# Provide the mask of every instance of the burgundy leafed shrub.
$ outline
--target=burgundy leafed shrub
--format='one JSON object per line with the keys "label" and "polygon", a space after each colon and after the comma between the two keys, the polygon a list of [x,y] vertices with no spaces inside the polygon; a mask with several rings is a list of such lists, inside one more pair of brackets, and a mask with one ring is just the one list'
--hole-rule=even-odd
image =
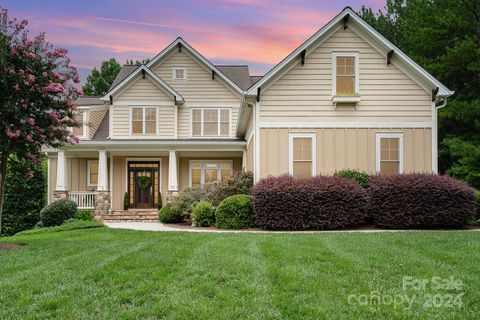
{"label": "burgundy leafed shrub", "polygon": [[369,215],[373,220],[375,225],[382,228],[402,229],[413,228],[453,228],[465,226],[474,218],[476,205],[473,190],[466,184],[447,176],[427,174],[405,174],[403,175],[381,176],[372,176],[369,183],[370,209]]}
{"label": "burgundy leafed shrub", "polygon": [[264,229],[277,230],[328,229],[340,229],[362,225],[366,216],[368,203],[366,191],[361,188],[356,182],[337,176],[322,176],[306,179],[295,179],[289,176],[282,176],[278,177],[270,177],[263,179],[255,185],[252,191],[254,212],[257,226]]}

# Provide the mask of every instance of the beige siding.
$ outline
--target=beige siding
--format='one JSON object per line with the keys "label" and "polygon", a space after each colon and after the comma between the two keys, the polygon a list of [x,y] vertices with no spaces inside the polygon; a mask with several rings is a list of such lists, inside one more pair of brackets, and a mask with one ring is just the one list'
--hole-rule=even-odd
{"label": "beige siding", "polygon": [[94,109],[89,111],[88,119],[89,127],[89,139],[92,139],[96,132],[105,115],[107,111],[108,110],[96,110]]}
{"label": "beige siding", "polygon": [[[155,138],[168,139],[174,138],[175,119],[174,116],[174,104],[173,99],[166,94],[155,84],[147,77],[144,79],[140,78],[117,97],[114,97],[114,105],[112,109],[113,134],[113,138],[130,138],[130,106],[158,106],[157,113],[158,136],[153,135]],[[135,136],[132,138],[137,138],[140,136]]]}
{"label": "beige siding", "polygon": [[[261,121],[283,122],[307,122],[311,121],[332,122],[364,122],[431,122],[431,95],[401,71],[394,65],[386,66],[385,58],[349,28],[345,30],[341,28],[310,54],[308,54],[304,66],[298,64],[262,93],[260,113]],[[359,92],[361,99],[356,109],[351,107],[334,109],[332,102],[332,51],[357,51],[359,55]]]}
{"label": "beige siding", "polygon": [[[158,66],[154,67],[154,72],[183,96],[185,100],[185,104],[178,106],[178,139],[190,138],[190,130],[191,118],[190,107],[206,107],[217,106],[232,107],[231,120],[232,118],[231,133],[233,137],[235,134],[240,100],[241,99],[222,83],[218,79],[212,80],[211,72],[205,69],[186,53],[177,51],[169,56],[166,60],[161,62]],[[187,82],[175,81],[172,80],[172,71],[173,67],[183,67],[187,68]]]}
{"label": "beige siding", "polygon": [[404,161],[404,172],[431,172],[432,155],[431,146],[431,129],[410,129],[347,129],[343,128],[331,129],[322,128],[302,129],[261,129],[260,134],[261,149],[260,154],[260,176],[277,175],[288,173],[289,158],[289,132],[316,132],[316,169],[318,174],[330,174],[346,168],[363,170],[375,174],[376,140],[376,133],[387,132],[396,132],[403,133]]}

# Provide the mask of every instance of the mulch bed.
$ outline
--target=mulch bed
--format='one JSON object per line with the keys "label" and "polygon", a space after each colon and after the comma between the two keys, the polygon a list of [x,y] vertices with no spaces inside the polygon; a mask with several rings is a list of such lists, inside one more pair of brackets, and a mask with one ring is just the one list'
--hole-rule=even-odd
{"label": "mulch bed", "polygon": [[17,244],[1,244],[0,242],[0,251],[3,251],[17,249],[23,247],[23,245]]}

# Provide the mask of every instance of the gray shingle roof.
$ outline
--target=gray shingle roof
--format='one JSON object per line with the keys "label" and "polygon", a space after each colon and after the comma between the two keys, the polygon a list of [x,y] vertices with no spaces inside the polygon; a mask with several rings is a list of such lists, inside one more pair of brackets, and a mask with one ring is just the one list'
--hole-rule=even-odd
{"label": "gray shingle roof", "polygon": [[117,76],[114,80],[112,84],[109,89],[109,91],[111,90],[122,81],[130,75],[133,71],[139,67],[139,65],[123,65]]}
{"label": "gray shingle roof", "polygon": [[252,85],[250,78],[249,69],[248,65],[217,65],[216,67],[230,79],[242,89],[245,90]]}
{"label": "gray shingle roof", "polygon": [[82,97],[78,97],[76,101],[77,106],[98,105],[103,105],[104,103],[100,98],[99,96],[80,96]]}
{"label": "gray shingle roof", "polygon": [[105,140],[108,138],[109,134],[109,111],[107,111],[97,130],[92,138],[92,140]]}
{"label": "gray shingle roof", "polygon": [[259,81],[259,80],[263,78],[263,76],[250,76],[251,84],[252,85]]}

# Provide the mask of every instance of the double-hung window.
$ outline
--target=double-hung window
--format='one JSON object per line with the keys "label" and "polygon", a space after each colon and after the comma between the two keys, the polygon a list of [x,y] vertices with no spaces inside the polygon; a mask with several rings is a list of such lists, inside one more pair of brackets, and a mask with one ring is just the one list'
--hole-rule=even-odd
{"label": "double-hung window", "polygon": [[316,171],[316,133],[291,133],[289,136],[289,172],[292,176],[301,178],[314,176]]}
{"label": "double-hung window", "polygon": [[358,95],[359,88],[358,69],[358,63],[359,57],[358,53],[354,52],[351,53],[347,52],[335,52],[332,54],[333,74],[333,80],[332,84],[333,90],[333,96],[353,96]]}
{"label": "double-hung window", "polygon": [[98,161],[96,160],[88,160],[87,165],[87,182],[88,186],[97,186],[98,180]]}
{"label": "double-hung window", "polygon": [[192,136],[195,137],[207,136],[211,137],[216,136],[222,137],[226,137],[230,136],[230,109],[222,108],[196,108],[192,110]]}
{"label": "double-hung window", "polygon": [[192,160],[190,163],[190,186],[194,186],[201,185],[208,183],[220,182],[225,181],[231,176],[233,168],[232,167],[232,161],[211,161]]}
{"label": "double-hung window", "polygon": [[396,174],[403,173],[403,134],[399,133],[377,133],[376,138],[376,169],[377,173],[384,174]]}
{"label": "double-hung window", "polygon": [[131,112],[131,131],[132,135],[152,135],[157,133],[157,107],[132,107]]}
{"label": "double-hung window", "polygon": [[79,127],[72,127],[72,133],[79,137],[80,138],[87,138],[88,131],[87,128],[88,124],[87,123],[87,116],[88,114],[86,110],[82,110],[74,114],[73,118],[76,123]]}

